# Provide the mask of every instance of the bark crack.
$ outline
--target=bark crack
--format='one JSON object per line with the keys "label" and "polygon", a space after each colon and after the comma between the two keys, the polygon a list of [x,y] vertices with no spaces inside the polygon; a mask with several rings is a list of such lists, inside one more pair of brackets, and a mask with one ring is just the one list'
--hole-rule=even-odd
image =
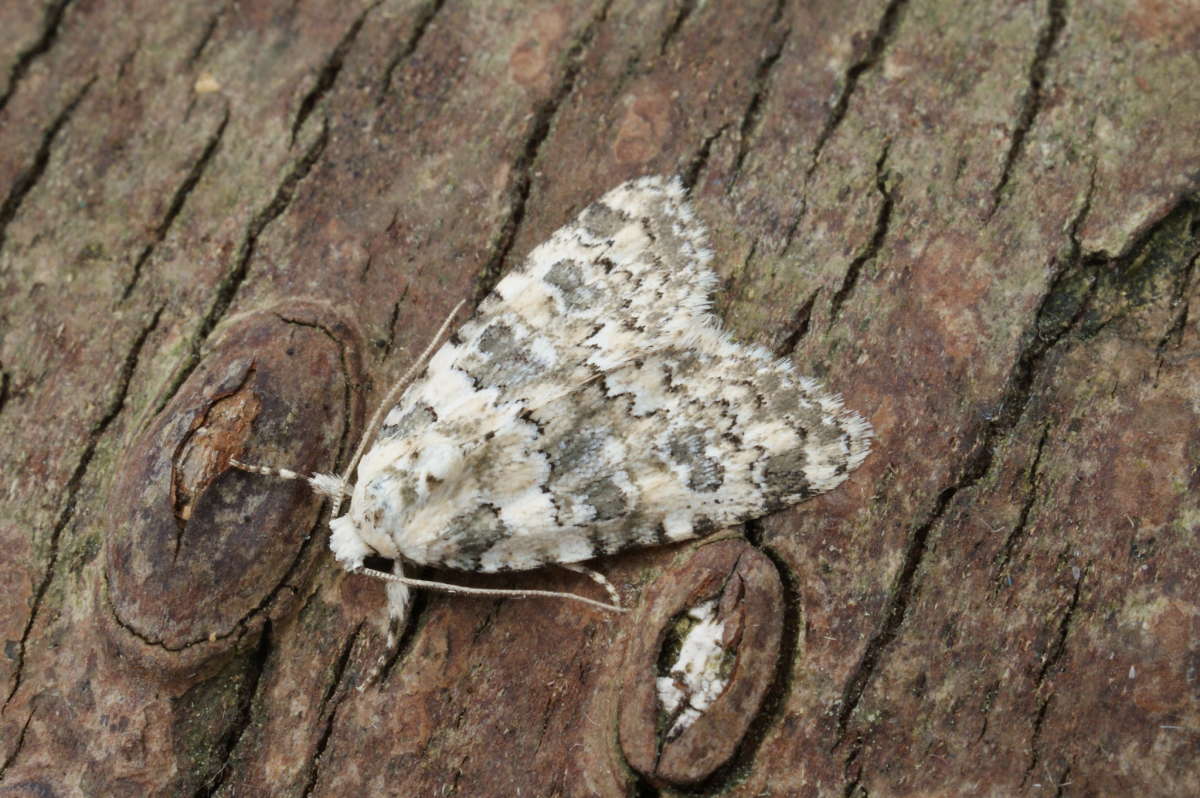
{"label": "bark crack", "polygon": [[221,120],[217,128],[206,144],[199,157],[193,164],[186,177],[176,190],[165,214],[153,232],[152,241],[145,246],[134,265],[132,274],[122,293],[121,301],[127,300],[139,282],[144,266],[170,230],[188,198],[203,176],[220,145],[229,120],[229,107],[225,106]]}
{"label": "bark crack", "polygon": [[[779,37],[757,66],[752,83],[753,89],[751,97],[742,115],[738,148],[731,170],[730,184],[736,182],[740,176],[744,162],[750,151],[750,142],[757,134],[760,126],[764,103],[769,93],[772,74],[791,35],[790,26]],[[777,19],[782,7],[777,6],[775,15]]]}
{"label": "bark crack", "polygon": [[763,519],[759,518],[750,519],[743,523],[743,534],[747,541],[756,548],[761,550],[774,561],[775,559],[764,547],[764,542],[766,531]]}
{"label": "bark crack", "polygon": [[996,558],[996,574],[993,589],[994,594],[1000,590],[1005,579],[1011,559],[1020,541],[1024,538],[1030,514],[1038,496],[1038,490],[1040,463],[1048,436],[1049,426],[1043,428],[1027,478],[1027,493],[1018,516],[1017,522],[1007,536]]}
{"label": "bark crack", "polygon": [[1027,75],[1027,87],[1021,98],[1021,106],[1005,158],[1000,178],[992,191],[992,207],[988,214],[989,218],[996,212],[1002,200],[1002,195],[1010,180],[1013,167],[1023,151],[1026,138],[1041,108],[1047,63],[1065,25],[1066,19],[1065,0],[1047,0],[1047,20],[1039,34],[1034,56]]}
{"label": "bark crack", "polygon": [[858,760],[862,752],[864,743],[861,737],[855,737],[849,747],[844,766],[844,772],[847,778],[843,791],[843,798],[851,798],[865,793],[860,788],[862,776],[862,765]]}
{"label": "bark crack", "polygon": [[0,779],[4,774],[16,759],[23,747],[29,725],[36,710],[36,697],[31,703],[28,715],[19,732],[13,748],[9,755],[0,766]]}
{"label": "bark crack", "polygon": [[[157,647],[169,652],[181,651],[203,642],[207,642],[211,638],[207,638],[203,641],[194,641],[177,648],[169,647],[160,640],[155,639],[147,635],[124,620],[117,611],[111,600],[111,584],[106,572],[105,577],[105,590],[107,610],[114,622],[129,634],[148,646]],[[235,625],[232,631],[217,635],[212,639],[219,640],[225,639],[235,632],[240,632],[243,628]]]}
{"label": "bark crack", "polygon": [[3,705],[6,709],[22,683],[27,642],[40,612],[46,592],[55,575],[62,532],[74,517],[82,482],[91,464],[101,439],[122,410],[145,343],[157,327],[165,305],[160,305],[146,325],[139,331],[124,359],[117,376],[117,386],[103,414],[92,427],[86,437],[86,443],[74,470],[63,489],[66,498],[49,535],[46,567],[35,589],[29,615],[17,645],[13,683]]}
{"label": "bark crack", "polygon": [[990,712],[993,706],[999,691],[1000,685],[1000,681],[993,681],[988,687],[984,694],[983,700],[981,706],[982,721],[980,730],[974,741],[976,744],[982,741],[986,735],[989,725]]}
{"label": "bark crack", "polygon": [[[940,493],[929,516],[910,536],[902,565],[885,606],[881,626],[868,643],[858,665],[847,683],[839,709],[834,749],[845,739],[848,723],[876,669],[883,652],[897,636],[916,591],[916,573],[922,561],[930,531],[942,518],[953,497],[977,484],[989,471],[1001,441],[1014,429],[1033,395],[1034,384],[1050,351],[1080,327],[1099,288],[1101,274],[1119,274],[1139,259],[1144,250],[1153,246],[1164,229],[1168,230],[1189,202],[1185,199],[1136,239],[1116,258],[1082,254],[1077,232],[1089,212],[1094,182],[1090,181],[1086,197],[1069,229],[1069,251],[1065,259],[1053,258],[1054,273],[1004,387],[997,414],[987,421],[977,443],[955,482]],[[1061,654],[1061,647],[1057,647],[1051,663],[1042,667],[1041,679]],[[1070,621],[1067,617],[1060,637],[1064,644]],[[1038,714],[1044,717],[1049,697]]]}
{"label": "bark crack", "polygon": [[206,23],[196,44],[189,53],[185,62],[189,67],[194,66],[201,56],[212,38],[221,19],[227,11],[227,7],[222,7],[213,14]]}
{"label": "bark crack", "polygon": [[689,191],[694,188],[699,178],[700,173],[705,169],[709,160],[713,143],[729,128],[730,123],[723,124],[713,133],[705,137],[695,155],[689,162],[687,167],[682,171],[681,180],[684,187]]}
{"label": "bark crack", "polygon": [[[216,404],[243,391],[256,373],[257,367],[253,361],[243,371],[238,383],[218,392],[214,392],[194,418],[189,430],[178,441],[170,458],[172,465],[169,481],[171,486],[170,501],[174,510],[174,543],[171,566],[176,568],[189,523],[181,512],[181,502],[190,504],[198,497],[199,493],[192,493],[191,498],[184,499],[181,493],[177,492],[180,485],[179,475],[175,465],[180,462],[185,451],[194,439],[193,435],[198,430],[208,425],[210,416]],[[201,494],[205,488],[199,488]]]}
{"label": "bark crack", "polygon": [[475,647],[491,627],[499,614],[503,605],[504,599],[497,599],[491,602],[481,621],[477,624],[472,634],[471,645]]}
{"label": "bark crack", "polygon": [[[1054,643],[1043,662],[1036,677],[1035,691],[1040,690],[1043,685],[1050,670],[1057,665],[1065,654],[1067,640],[1078,604],[1082,585],[1091,567],[1089,563],[1082,571],[1075,581],[1072,596],[1060,620],[1058,632]],[[1040,761],[1039,744],[1045,719],[1054,696],[1053,690],[1040,703],[1033,722],[1030,745],[1030,761],[1021,782],[1022,786],[1027,783]]]}
{"label": "bark crack", "polygon": [[298,589],[287,581],[306,550],[313,536],[310,532],[283,578],[257,605],[240,618],[226,631],[190,641],[178,646],[169,646],[161,640],[153,638],[130,624],[120,616],[111,600],[111,588],[106,574],[107,609],[113,621],[125,631],[145,645],[158,648],[171,653],[184,651],[195,646],[233,638],[239,640],[248,632],[250,619],[261,614],[283,590],[290,590],[294,593],[299,593]]}
{"label": "bark crack", "polygon": [[722,290],[714,299],[714,305],[720,305],[722,311],[720,315],[724,316],[728,314],[728,310],[742,298],[745,290],[743,285],[749,273],[749,268],[756,254],[759,243],[759,238],[753,238],[745,256],[738,268],[734,269],[722,283]]}
{"label": "bark crack", "polygon": [[987,421],[977,443],[954,482],[939,494],[929,515],[912,533],[906,547],[903,562],[883,611],[883,621],[867,645],[858,665],[846,684],[838,714],[834,748],[841,744],[847,732],[849,720],[874,674],[883,652],[897,637],[916,589],[916,575],[924,556],[930,531],[941,520],[954,496],[978,483],[990,470],[998,445],[1015,427],[1032,396],[1033,384],[1049,351],[1078,325],[1097,286],[1095,267],[1101,259],[1083,257],[1076,235],[1078,227],[1089,211],[1093,184],[1089,184],[1088,192],[1069,230],[1070,253],[1061,264],[1053,257],[1054,274],[1039,306],[1003,389],[997,414]]}
{"label": "bark crack", "polygon": [[1040,688],[1044,682],[1050,670],[1058,664],[1065,652],[1066,644],[1074,614],[1078,606],[1082,584],[1087,577],[1090,568],[1090,564],[1079,573],[1074,585],[1072,596],[1060,620],[1058,634],[1055,642],[1039,670],[1036,681],[1036,686]]}
{"label": "bark crack", "polygon": [[[1200,250],[1197,250],[1188,260],[1177,281],[1172,302],[1178,309],[1171,323],[1157,343],[1155,349],[1157,362],[1155,376],[1155,385],[1167,358],[1167,348],[1180,346],[1190,313],[1189,289],[1196,271],[1197,262],[1200,261]],[[1193,215],[1188,227],[1188,234],[1194,242],[1200,242],[1200,215]]]}
{"label": "bark crack", "polygon": [[73,0],[55,0],[44,8],[41,32],[37,40],[19,54],[10,70],[8,86],[4,93],[0,95],[0,112],[2,112],[34,60],[47,53],[56,41],[66,9]]}
{"label": "bark crack", "polygon": [[598,11],[571,44],[564,55],[565,67],[562,78],[550,97],[536,108],[521,152],[517,157],[512,170],[515,175],[510,193],[509,213],[492,247],[493,254],[481,269],[473,299],[473,305],[477,305],[495,286],[524,218],[532,181],[532,172],[542,146],[547,138],[558,111],[573,89],[588,49],[600,24],[606,19],[612,0],[604,0]]}
{"label": "bark crack", "polygon": [[127,75],[143,45],[143,40],[140,34],[134,38],[132,46],[121,56],[117,63],[116,78],[116,82],[123,81]]}
{"label": "bark crack", "polygon": [[49,162],[52,147],[55,140],[95,82],[95,77],[89,79],[68,103],[42,135],[40,144],[29,167],[20,173],[15,179],[4,202],[0,206],[0,251],[7,241],[7,227],[15,217],[26,196],[41,178]]}
{"label": "bark crack", "polygon": [[821,288],[813,290],[805,301],[794,315],[790,327],[790,331],[775,349],[775,354],[781,358],[787,357],[794,353],[801,340],[806,337],[810,329],[812,311]]}
{"label": "bark crack", "polygon": [[893,37],[900,18],[908,0],[891,0],[886,7],[862,57],[850,66],[844,74],[841,89],[814,147],[808,170],[809,177],[814,172],[824,148],[844,119],[848,109],[849,100],[856,89],[861,76],[876,65]]}
{"label": "bark crack", "polygon": [[829,327],[836,323],[846,300],[857,285],[863,266],[876,258],[888,233],[895,200],[893,190],[888,185],[890,173],[885,167],[890,148],[890,142],[885,142],[880,155],[875,164],[875,187],[881,198],[871,238],[863,250],[851,261],[843,278],[842,284],[831,298]]}
{"label": "bark crack", "polygon": [[1072,768],[1069,764],[1063,771],[1057,780],[1055,794],[1055,798],[1062,798],[1065,794],[1064,788],[1071,784],[1070,776]]}
{"label": "bark crack", "polygon": [[0,413],[3,413],[11,396],[11,376],[8,371],[0,370]]}
{"label": "bark crack", "polygon": [[353,389],[356,370],[350,360],[350,344],[340,339],[323,325],[300,319],[291,318],[280,313],[275,315],[283,322],[319,331],[331,341],[338,351],[342,370],[345,377],[343,392],[344,421],[334,462],[334,467],[344,462],[351,445],[351,436],[361,421],[356,414]]}
{"label": "bark crack", "polygon": [[250,682],[244,690],[236,709],[236,716],[230,726],[214,744],[221,752],[219,759],[220,764],[216,771],[194,794],[194,798],[209,798],[219,792],[229,771],[230,761],[238,744],[251,724],[254,703],[270,651],[271,624],[269,620],[264,627],[259,643],[250,656],[248,667]]}
{"label": "bark crack", "polygon": [[270,202],[248,222],[233,268],[216,286],[214,300],[200,321],[198,328],[191,341],[185,360],[171,384],[155,407],[155,414],[162,410],[198,365],[200,358],[200,349],[226,312],[247,276],[259,237],[269,225],[282,215],[293,200],[298,184],[307,176],[323,152],[329,137],[328,120],[324,120],[320,134],[282,180]]}
{"label": "bark crack", "polygon": [[399,298],[393,304],[387,327],[388,331],[387,337],[382,343],[383,359],[388,359],[395,344],[397,326],[400,315],[400,309],[407,296],[409,286],[406,284],[402,290]]}
{"label": "bark crack", "polygon": [[[364,624],[360,622],[353,630],[336,661],[332,677],[319,705],[318,716],[324,716],[323,730],[317,741],[312,757],[313,764],[301,794],[302,798],[307,798],[312,795],[319,778],[321,761],[332,735],[337,712],[345,698],[346,690],[338,692],[351,659],[351,655]],[[336,695],[337,700],[330,707],[330,702]]]}
{"label": "bark crack", "polygon": [[382,90],[379,99],[380,105],[391,92],[395,72],[416,50],[435,17],[441,10],[446,0],[430,0],[419,9],[414,20],[412,31],[404,44],[389,62],[385,71]]}
{"label": "bark crack", "polygon": [[289,146],[294,146],[299,132],[318,103],[333,86],[344,64],[345,57],[361,29],[368,14],[380,5],[383,0],[379,0],[369,6],[357,17],[321,67],[313,86],[301,101],[291,131],[291,142]]}
{"label": "bark crack", "polygon": [[682,0],[675,15],[663,32],[660,40],[659,51],[660,57],[665,55],[670,44],[696,9],[696,0]]}
{"label": "bark crack", "polygon": [[[532,756],[537,756],[540,752],[551,723],[555,714],[555,709],[559,703],[554,693],[550,692],[545,698],[538,714],[540,721],[534,734],[535,739],[532,749]],[[582,649],[576,649],[574,654],[563,669],[568,668],[578,660],[578,652]]]}

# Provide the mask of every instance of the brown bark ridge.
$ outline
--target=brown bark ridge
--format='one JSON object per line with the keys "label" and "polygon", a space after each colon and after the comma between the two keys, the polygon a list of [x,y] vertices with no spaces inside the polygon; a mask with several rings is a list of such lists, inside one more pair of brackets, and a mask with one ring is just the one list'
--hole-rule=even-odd
{"label": "brown bark ridge", "polygon": [[[1200,336],[1196,320],[1200,215],[1200,15],[1188,3],[934,0],[456,2],[452,0],[10,1],[0,4],[0,634],[0,796],[186,795],[612,796],[1199,795],[1200,787]],[[715,238],[719,310],[740,337],[768,344],[842,392],[879,433],[869,461],[838,491],[734,532],[763,555],[752,569],[727,563],[719,606],[741,625],[728,650],[761,638],[779,654],[723,662],[733,692],[766,698],[720,704],[666,764],[655,762],[653,716],[624,686],[657,674],[645,640],[670,653],[687,632],[685,606],[661,631],[571,603],[420,596],[414,625],[376,683],[363,682],[384,648],[381,585],[341,573],[326,550],[321,505],[304,491],[228,470],[227,458],[245,450],[303,468],[343,463],[363,418],[459,299],[480,296],[529,249],[620,179],[651,173],[683,174]],[[613,558],[598,564],[636,610],[648,595],[683,595],[700,543]],[[578,574],[546,571],[466,583],[594,591]],[[642,740],[637,757],[622,749],[622,713],[637,713],[628,738]]]}

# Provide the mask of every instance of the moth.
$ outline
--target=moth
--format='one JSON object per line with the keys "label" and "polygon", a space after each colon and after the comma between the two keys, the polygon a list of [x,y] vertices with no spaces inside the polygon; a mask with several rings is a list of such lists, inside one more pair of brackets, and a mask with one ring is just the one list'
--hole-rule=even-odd
{"label": "moth", "polygon": [[[585,571],[615,593],[603,578],[576,565],[602,555],[696,538],[795,504],[839,485],[867,456],[873,429],[837,397],[765,349],[732,341],[709,306],[715,282],[707,236],[678,179],[652,176],[623,183],[589,206],[503,278],[469,318],[431,357],[415,379],[405,378],[385,399],[344,475],[307,477],[315,490],[333,497],[330,549],[343,567],[388,580],[388,614],[398,628],[407,616],[410,586],[438,586],[461,592],[506,593],[439,585],[405,577],[404,564],[474,572],[520,571],[555,564]],[[368,556],[393,560],[392,574],[364,568]],[[232,461],[239,468],[293,478],[298,474]],[[432,350],[450,324],[453,313],[430,346]],[[338,514],[343,497],[350,500],[348,513]],[[541,591],[514,591],[520,595],[548,595]]]}

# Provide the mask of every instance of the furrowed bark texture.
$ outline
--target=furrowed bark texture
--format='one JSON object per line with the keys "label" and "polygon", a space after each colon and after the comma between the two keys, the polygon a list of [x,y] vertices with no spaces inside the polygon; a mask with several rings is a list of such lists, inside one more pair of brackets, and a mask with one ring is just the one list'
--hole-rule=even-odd
{"label": "furrowed bark texture", "polygon": [[[840,490],[734,532],[767,556],[780,575],[745,595],[783,595],[779,657],[769,680],[764,701],[744,707],[732,758],[685,789],[702,795],[1200,795],[1200,383],[1200,277],[1200,14],[1186,3],[970,0],[577,2],[8,0],[0,12],[0,659],[0,794],[30,795],[673,795],[684,786],[628,767],[618,727],[630,699],[628,653],[650,614],[608,615],[571,603],[420,596],[414,624],[376,682],[359,689],[384,650],[383,587],[340,571],[327,553],[322,505],[301,488],[226,469],[228,456],[322,470],[346,461],[364,417],[460,298],[479,298],[523,255],[610,186],[638,174],[682,174],[714,236],[719,311],[740,338],[765,343],[841,392],[878,430],[873,454]],[[618,557],[599,565],[635,608],[686,576],[701,544]],[[464,583],[595,592],[578,574],[549,571]],[[687,773],[692,748],[675,746],[671,773]]]}

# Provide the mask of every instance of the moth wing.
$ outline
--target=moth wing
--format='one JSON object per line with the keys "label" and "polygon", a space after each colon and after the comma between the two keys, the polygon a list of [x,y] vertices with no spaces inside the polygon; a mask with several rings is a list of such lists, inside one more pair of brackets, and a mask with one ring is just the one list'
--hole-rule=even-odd
{"label": "moth wing", "polygon": [[711,257],[705,228],[688,205],[685,191],[678,179],[645,177],[617,186],[531,252],[522,264],[503,278],[470,318],[431,359],[424,376],[413,384],[386,418],[379,439],[403,436],[431,424],[448,425],[456,437],[481,437],[507,424],[511,408],[543,404],[645,353],[684,342],[698,328],[716,323],[708,308],[715,275],[706,267]]}
{"label": "moth wing", "polygon": [[790,362],[778,360],[760,348],[739,345],[715,329],[698,333],[686,348],[672,347],[617,367],[572,393],[534,409],[468,454],[455,478],[445,482],[411,520],[413,534],[429,533],[428,562],[474,571],[522,570],[550,563],[570,563],[631,548],[689,539],[780,509],[836,487],[867,455],[872,428],[809,378],[799,376]]}
{"label": "moth wing", "polygon": [[714,281],[704,227],[691,212],[680,182],[651,176],[618,186],[534,250],[522,265],[503,279],[467,323],[433,356],[426,371],[389,414],[376,444],[359,465],[359,478],[391,470],[415,486],[404,502],[406,519],[388,528],[407,557],[417,562],[480,571],[517,570],[578,561],[632,547],[686,539],[778,509],[834,487],[867,455],[871,427],[814,383],[762,350],[729,340],[708,308]]}

